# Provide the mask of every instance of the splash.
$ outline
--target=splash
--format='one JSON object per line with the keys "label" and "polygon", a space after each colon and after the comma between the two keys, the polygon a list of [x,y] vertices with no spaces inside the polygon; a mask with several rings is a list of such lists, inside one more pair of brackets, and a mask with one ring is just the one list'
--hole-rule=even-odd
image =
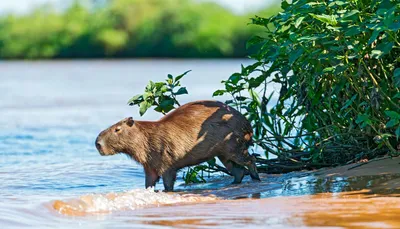
{"label": "splash", "polygon": [[77,216],[83,216],[91,214],[108,214],[116,211],[133,210],[142,208],[151,207],[174,204],[193,203],[205,202],[217,200],[218,198],[211,196],[204,196],[192,194],[182,194],[159,192],[155,192],[153,188],[147,189],[136,189],[120,193],[93,194],[82,196],[78,199],[73,199],[65,202],[58,200],[54,201],[52,205],[55,210],[64,215]]}

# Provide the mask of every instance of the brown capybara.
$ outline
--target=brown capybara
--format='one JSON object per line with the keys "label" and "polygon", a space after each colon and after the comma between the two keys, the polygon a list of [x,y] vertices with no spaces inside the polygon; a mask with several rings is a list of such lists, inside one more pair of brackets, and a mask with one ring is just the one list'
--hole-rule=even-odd
{"label": "brown capybara", "polygon": [[172,191],[178,170],[185,167],[205,162],[217,156],[234,177],[234,183],[241,183],[244,175],[246,165],[253,180],[260,180],[255,165],[255,158],[248,153],[248,148],[252,140],[252,129],[248,120],[238,111],[221,102],[213,101],[196,101],[181,106],[158,121],[135,121],[130,117],[124,119],[101,132],[96,140],[96,147],[101,155],[113,155],[119,153],[125,153],[133,159],[143,165],[145,173],[145,187],[147,188],[155,185],[161,175],[166,191]]}

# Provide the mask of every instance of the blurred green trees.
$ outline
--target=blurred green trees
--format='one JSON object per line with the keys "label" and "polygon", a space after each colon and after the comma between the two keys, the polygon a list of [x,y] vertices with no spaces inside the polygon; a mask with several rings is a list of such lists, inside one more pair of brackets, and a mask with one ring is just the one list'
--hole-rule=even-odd
{"label": "blurred green trees", "polygon": [[111,0],[101,7],[85,7],[76,2],[63,12],[58,11],[49,6],[44,6],[36,9],[26,15],[7,15],[0,18],[0,58],[7,59],[15,59],[26,58],[30,59],[45,58],[90,58],[113,57],[244,57],[247,53],[245,44],[249,37],[260,31],[258,27],[247,26],[249,19],[254,14],[265,16],[270,16],[280,9],[276,6],[246,15],[237,15],[215,3],[197,2],[193,0]]}

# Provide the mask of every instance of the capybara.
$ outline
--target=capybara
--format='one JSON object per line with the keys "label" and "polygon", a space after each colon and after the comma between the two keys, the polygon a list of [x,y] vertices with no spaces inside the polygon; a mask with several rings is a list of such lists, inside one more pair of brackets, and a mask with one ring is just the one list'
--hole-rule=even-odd
{"label": "capybara", "polygon": [[233,183],[241,183],[245,172],[244,166],[248,168],[249,174],[253,180],[260,180],[255,164],[255,158],[247,152],[252,140],[252,129],[250,123],[240,112],[221,102],[215,101],[195,101],[181,106],[163,117],[158,121],[135,121],[132,117],[126,118],[108,128],[100,133],[96,140],[96,147],[101,155],[113,155],[119,153],[124,153],[139,163],[143,165],[145,173],[145,188],[154,186],[161,175],[163,180],[165,191],[172,191],[178,170],[185,167],[205,162],[217,156],[227,169],[234,177]]}

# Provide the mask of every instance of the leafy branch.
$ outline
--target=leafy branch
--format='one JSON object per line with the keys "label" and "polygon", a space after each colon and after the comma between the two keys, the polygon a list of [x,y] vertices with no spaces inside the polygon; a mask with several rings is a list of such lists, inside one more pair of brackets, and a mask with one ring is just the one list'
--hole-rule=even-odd
{"label": "leafy branch", "polygon": [[139,112],[142,117],[150,107],[155,106],[154,110],[161,113],[165,115],[167,113],[175,108],[175,106],[181,106],[177,99],[177,96],[185,94],[188,94],[186,87],[181,87],[181,83],[180,81],[190,70],[182,74],[175,77],[168,73],[168,78],[163,82],[156,82],[150,81],[146,87],[143,94],[139,94],[133,97],[128,101],[128,105],[133,106],[138,105],[140,109]]}

